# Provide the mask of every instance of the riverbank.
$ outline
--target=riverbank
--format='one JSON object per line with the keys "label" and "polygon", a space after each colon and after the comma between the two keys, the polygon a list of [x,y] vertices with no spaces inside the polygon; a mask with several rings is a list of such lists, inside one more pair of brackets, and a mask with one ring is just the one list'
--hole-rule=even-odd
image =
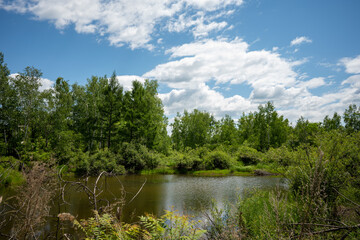
{"label": "riverbank", "polygon": [[185,172],[181,172],[177,170],[166,167],[167,168],[159,168],[151,170],[142,170],[139,175],[155,175],[159,174],[164,175],[172,175],[174,174],[196,176],[208,177],[212,177],[235,176],[279,176],[281,175],[274,170],[264,169],[258,169],[255,165],[253,166],[247,166],[247,168],[241,169],[244,171],[233,169],[223,169],[207,170],[189,171]]}

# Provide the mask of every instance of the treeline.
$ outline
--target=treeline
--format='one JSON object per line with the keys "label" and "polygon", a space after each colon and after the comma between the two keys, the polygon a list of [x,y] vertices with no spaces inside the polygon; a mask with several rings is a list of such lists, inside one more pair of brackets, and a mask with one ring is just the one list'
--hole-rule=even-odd
{"label": "treeline", "polygon": [[241,115],[237,121],[227,115],[220,120],[216,120],[209,112],[196,110],[189,112],[185,110],[182,114],[178,113],[171,125],[172,132],[170,137],[167,132],[168,123],[157,90],[158,86],[157,81],[133,82],[131,90],[126,90],[118,83],[115,73],[110,77],[91,77],[84,86],[76,84],[71,85],[62,78],[57,78],[53,88],[41,91],[41,71],[32,67],[25,68],[24,72],[11,77],[2,53],[0,55],[0,155],[15,157],[25,164],[33,161],[52,162],[58,165],[67,164],[76,174],[96,174],[104,170],[118,175],[127,172],[138,172],[144,169],[154,169],[159,166],[182,171],[189,171],[211,169],[229,169],[240,165],[255,164],[264,159],[264,153],[282,146],[293,151],[302,145],[316,146],[316,137],[325,132],[334,131],[349,134],[360,131],[360,107],[351,104],[345,111],[343,118],[335,112],[332,117],[326,116],[322,123],[312,123],[301,117],[293,127],[286,118],[278,114],[271,102],[259,106],[257,111]]}
{"label": "treeline", "polygon": [[91,77],[85,86],[75,84],[71,85],[61,77],[57,79],[53,88],[41,91],[41,80],[42,74],[39,70],[32,67],[25,68],[24,72],[13,77],[9,77],[10,72],[4,62],[3,54],[0,54],[0,76],[1,80],[0,87],[0,154],[20,158],[25,161],[55,158],[58,164],[67,163],[73,156],[75,152],[88,152],[92,154],[105,149],[115,153],[119,152],[124,142],[134,143],[137,147],[141,145],[151,150],[165,152],[169,143],[166,130],[167,120],[164,114],[161,100],[157,96],[158,82],[146,80],[143,84],[134,80],[131,90],[125,91],[116,79],[115,73],[110,77]]}

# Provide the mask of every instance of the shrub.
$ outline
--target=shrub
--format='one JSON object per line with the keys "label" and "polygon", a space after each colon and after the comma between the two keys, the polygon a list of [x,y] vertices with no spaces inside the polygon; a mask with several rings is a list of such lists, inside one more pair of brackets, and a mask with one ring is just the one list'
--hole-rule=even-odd
{"label": "shrub", "polygon": [[0,157],[0,187],[2,186],[9,187],[7,186],[17,185],[21,184],[24,180],[23,176],[22,176],[21,172],[18,171],[19,165],[19,161],[12,157]]}
{"label": "shrub", "polygon": [[157,166],[158,162],[157,164],[151,156],[150,156],[148,151],[146,147],[140,144],[137,144],[133,142],[129,143],[124,142],[126,143],[123,143],[121,148],[119,152],[120,159],[119,162],[130,172],[135,173],[139,172],[144,169],[147,165],[151,167],[156,166]]}
{"label": "shrub", "polygon": [[289,150],[287,147],[283,146],[279,147],[281,148],[270,148],[264,155],[264,160],[267,162],[271,163],[275,163],[281,166],[287,167],[294,164],[294,160],[295,156],[294,152]]}
{"label": "shrub", "polygon": [[191,152],[183,153],[178,152],[176,153],[172,156],[174,161],[174,166],[178,171],[183,172],[194,170],[194,167],[198,168],[197,167],[197,165],[199,165],[201,161],[199,157],[192,151]]}
{"label": "shrub", "polygon": [[82,151],[77,151],[79,152],[74,152],[72,157],[70,160],[70,164],[71,168],[75,169],[74,171],[77,176],[81,176],[89,174],[90,169],[89,156],[87,153],[83,153]]}
{"label": "shrub", "polygon": [[143,158],[145,163],[145,168],[148,169],[155,169],[159,164],[160,160],[160,156],[154,152],[153,151],[149,151],[147,147],[143,145],[139,145],[138,150],[139,153],[141,158]]}
{"label": "shrub", "polygon": [[244,163],[244,165],[254,165],[260,162],[261,162],[262,158],[263,157],[261,152],[259,152],[255,149],[247,146],[240,146],[238,149],[237,154],[236,152],[237,161],[240,161]]}
{"label": "shrub", "polygon": [[226,153],[220,150],[215,150],[211,152],[205,157],[205,163],[206,169],[210,170],[215,169],[229,169],[232,164],[232,160],[229,154]]}
{"label": "shrub", "polygon": [[89,171],[91,175],[96,175],[104,171],[117,175],[125,173],[124,168],[124,167],[118,164],[119,160],[119,158],[113,153],[107,150],[103,150],[89,157],[90,168]]}

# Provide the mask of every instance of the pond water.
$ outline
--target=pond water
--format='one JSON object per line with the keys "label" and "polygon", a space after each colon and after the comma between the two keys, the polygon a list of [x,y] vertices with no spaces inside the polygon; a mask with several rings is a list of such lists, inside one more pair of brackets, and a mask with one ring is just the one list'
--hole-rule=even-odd
{"label": "pond water", "polygon": [[[273,177],[241,176],[211,177],[201,177],[181,175],[150,175],[146,176],[132,175],[127,176],[109,177],[102,177],[98,184],[99,188],[103,191],[98,197],[98,199],[106,199],[112,203],[115,199],[120,199],[125,193],[126,204],[123,210],[123,221],[129,222],[138,221],[137,216],[149,213],[159,216],[163,214],[165,209],[169,210],[173,208],[177,210],[181,213],[198,216],[209,208],[214,199],[218,206],[223,206],[225,202],[235,203],[240,195],[241,196],[247,191],[253,189],[269,189],[277,187],[286,187],[285,179]],[[65,193],[65,200],[71,205],[61,204],[61,212],[68,212],[81,219],[92,215],[91,208],[87,195],[83,191],[78,191],[73,187],[67,189]],[[92,189],[96,178],[89,178],[87,183]],[[144,184],[144,186],[134,200],[130,201]]]}

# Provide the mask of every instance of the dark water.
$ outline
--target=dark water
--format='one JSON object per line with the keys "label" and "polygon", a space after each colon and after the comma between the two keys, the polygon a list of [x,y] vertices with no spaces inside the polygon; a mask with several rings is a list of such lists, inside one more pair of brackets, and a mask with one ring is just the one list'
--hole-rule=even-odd
{"label": "dark water", "polygon": [[[98,185],[103,192],[98,196],[98,199],[106,199],[112,202],[116,199],[120,199],[125,194],[126,203],[123,212],[123,220],[127,222],[138,221],[137,216],[147,213],[151,213],[159,216],[163,214],[165,209],[170,210],[172,207],[182,213],[194,215],[198,215],[210,207],[212,200],[216,201],[218,206],[222,206],[226,202],[235,203],[239,196],[243,195],[247,190],[254,189],[269,189],[278,186],[285,187],[284,179],[271,177],[246,177],[238,176],[216,177],[200,177],[177,175],[151,175],[147,176],[129,175],[130,176],[106,177],[101,178]],[[66,190],[65,195],[65,200],[71,204],[69,205],[64,204],[60,207],[62,212],[68,212],[79,218],[85,218],[92,215],[91,208],[87,195],[83,191],[78,191],[73,187]],[[92,189],[96,178],[90,178],[87,184]],[[146,180],[146,182],[141,191],[132,202],[129,202],[139,190]]]}
{"label": "dark water", "polygon": [[[214,199],[219,207],[223,206],[226,202],[235,204],[239,196],[243,196],[248,191],[254,189],[270,189],[278,187],[286,188],[285,180],[281,178],[269,177],[258,177],[252,176],[246,177],[238,176],[216,177],[200,177],[180,175],[152,175],[146,176],[132,175],[127,176],[109,177],[103,177],[99,180],[98,185],[100,194],[96,199],[101,200],[103,204],[99,204],[99,208],[105,205],[105,200],[113,202],[124,196],[126,203],[122,212],[122,221],[130,223],[139,221],[138,216],[150,213],[160,217],[165,211],[173,208],[183,214],[191,215],[198,219],[204,218],[204,212],[208,210]],[[75,216],[78,220],[93,216],[93,207],[89,202],[88,195],[75,187],[67,187],[64,192],[64,199],[70,204],[65,204],[58,196],[54,199],[53,204],[48,221],[44,229],[40,232],[53,234],[59,232],[59,227],[57,215],[61,212],[68,212]],[[87,182],[83,179],[68,179],[68,180],[85,182],[90,189],[93,189],[96,178],[87,178]],[[0,194],[4,199],[8,199],[16,193],[13,191],[3,189]],[[0,229],[2,233],[8,234],[12,228],[12,221],[8,221],[4,228]],[[73,231],[69,224],[68,230],[71,235]],[[138,192],[140,193],[131,201]]]}

